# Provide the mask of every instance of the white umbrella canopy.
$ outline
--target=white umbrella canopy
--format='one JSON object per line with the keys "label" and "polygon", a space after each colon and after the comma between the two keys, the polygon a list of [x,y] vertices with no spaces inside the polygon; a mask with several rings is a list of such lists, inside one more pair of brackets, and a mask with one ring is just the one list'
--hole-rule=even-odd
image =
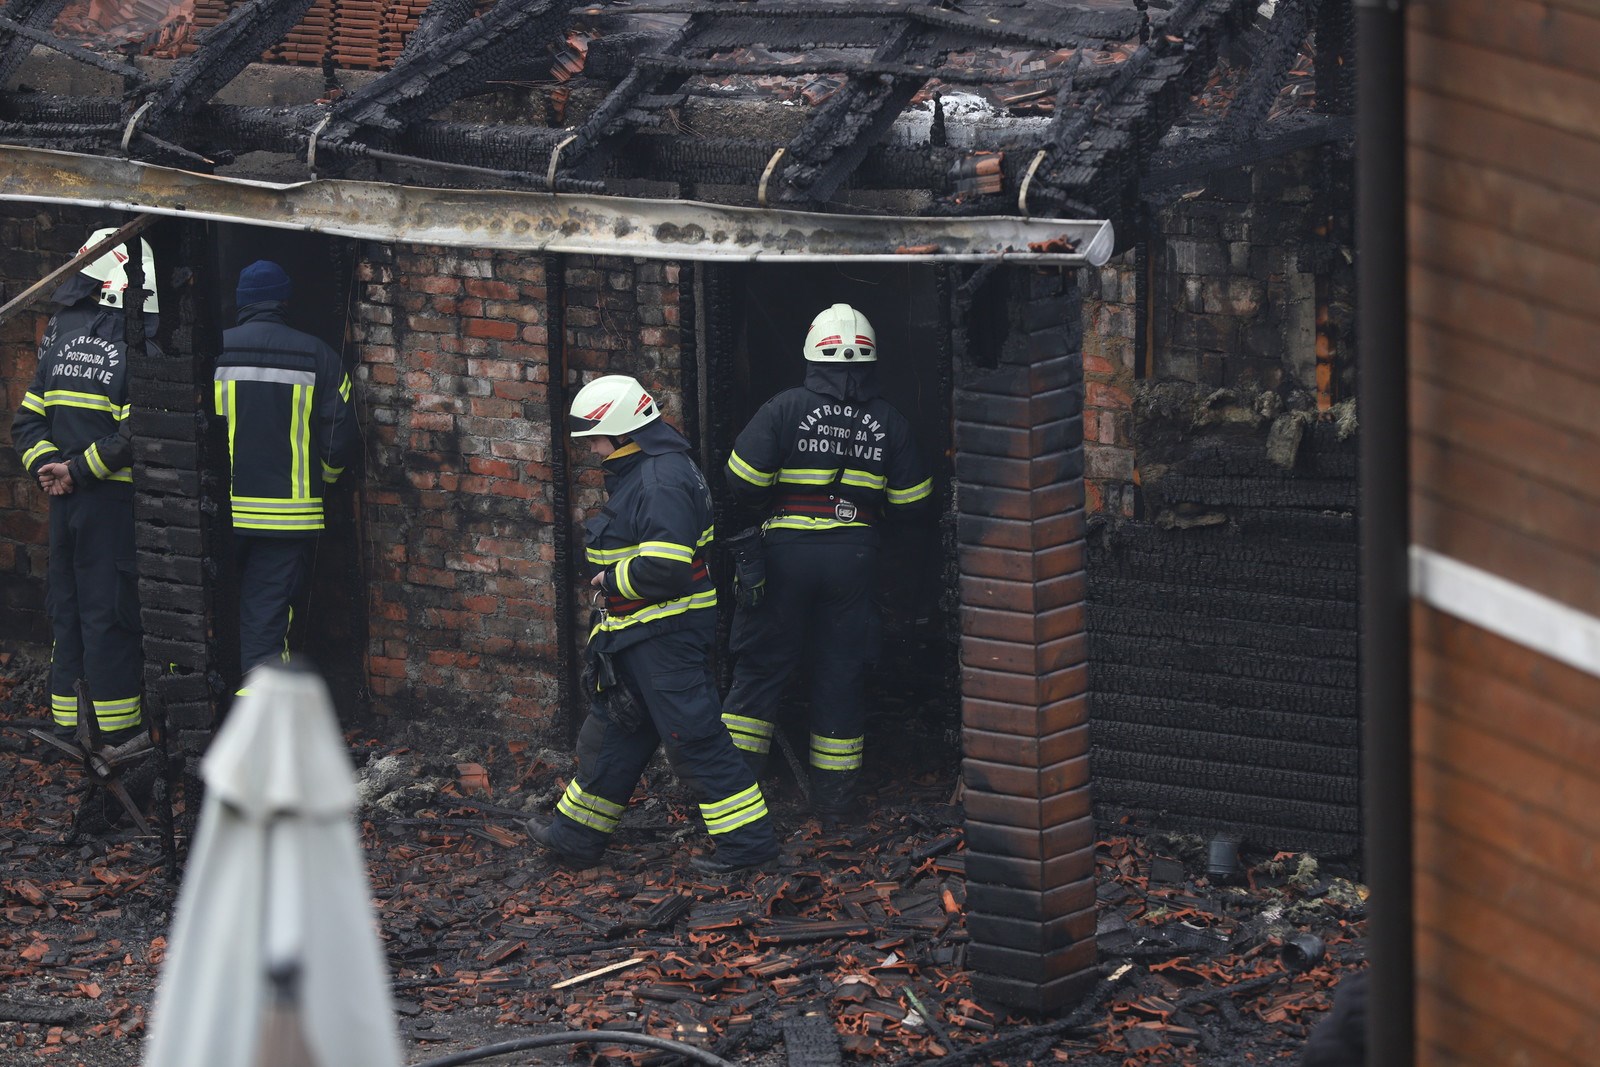
{"label": "white umbrella canopy", "polygon": [[359,840],[351,814],[357,801],[353,771],[324,683],[311,671],[270,665],[256,668],[201,765],[207,791],[176,909],[169,950],[156,994],[143,1067],[398,1067],[402,1063],[388,981]]}

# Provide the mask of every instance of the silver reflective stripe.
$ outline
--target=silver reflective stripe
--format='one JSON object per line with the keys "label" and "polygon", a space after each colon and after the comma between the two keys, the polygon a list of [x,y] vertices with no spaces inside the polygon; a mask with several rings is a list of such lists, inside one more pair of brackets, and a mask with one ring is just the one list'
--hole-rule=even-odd
{"label": "silver reflective stripe", "polygon": [[296,385],[315,385],[315,372],[311,370],[293,370],[247,366],[224,366],[217,369],[215,379],[219,381],[249,381]]}

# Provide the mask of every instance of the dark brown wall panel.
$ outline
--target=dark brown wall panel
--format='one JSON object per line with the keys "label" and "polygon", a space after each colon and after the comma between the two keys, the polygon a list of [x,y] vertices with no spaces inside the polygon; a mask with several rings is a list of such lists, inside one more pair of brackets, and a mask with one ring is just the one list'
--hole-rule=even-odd
{"label": "dark brown wall panel", "polygon": [[1600,1019],[1591,1008],[1600,992],[1600,859],[1594,851],[1600,817],[1600,680],[1458,620],[1420,606],[1414,614],[1416,718],[1417,920],[1419,928],[1419,1030],[1425,1047],[1437,1050],[1441,1062],[1494,1065],[1512,1062],[1555,1065],[1584,1062],[1600,1035]]}

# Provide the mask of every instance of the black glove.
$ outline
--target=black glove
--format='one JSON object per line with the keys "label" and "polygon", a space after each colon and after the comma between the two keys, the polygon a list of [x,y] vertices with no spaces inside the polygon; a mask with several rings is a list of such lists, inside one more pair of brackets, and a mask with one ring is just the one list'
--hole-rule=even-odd
{"label": "black glove", "polygon": [[637,700],[630,689],[616,673],[612,656],[607,653],[591,653],[584,671],[584,683],[605,709],[607,717],[623,731],[631,733],[642,727],[647,718],[647,711]]}
{"label": "black glove", "polygon": [[733,560],[735,599],[739,606],[752,609],[758,606],[764,595],[765,579],[765,565],[762,550],[762,528],[756,525],[725,539],[725,544]]}

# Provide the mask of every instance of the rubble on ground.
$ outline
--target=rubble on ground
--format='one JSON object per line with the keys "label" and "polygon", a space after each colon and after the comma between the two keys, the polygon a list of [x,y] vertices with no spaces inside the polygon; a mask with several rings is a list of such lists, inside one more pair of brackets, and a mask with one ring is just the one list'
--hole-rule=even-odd
{"label": "rubble on ground", "polygon": [[[839,1057],[876,1062],[1016,1063],[1066,1060],[1087,1066],[1292,1062],[1342,973],[1363,964],[1364,889],[1307,854],[1248,854],[1230,878],[1208,877],[1204,841],[1123,824],[1104,828],[1097,846],[1100,980],[1077,1010],[1060,1021],[1016,1017],[974,995],[966,962],[962,818],[948,774],[879,782],[874,812],[857,825],[827,831],[805,814],[786,768],[767,787],[785,844],[776,871],[723,885],[694,881],[683,860],[708,846],[690,799],[661,761],[652,767],[602,868],[570,872],[527,846],[522,819],[552,804],[572,766],[567,755],[518,741],[438,753],[351,737],[363,793],[362,834],[409,1062],[552,1029],[626,1030],[691,1042],[737,1062]],[[68,843],[76,768],[41,761],[36,747],[7,744],[0,749],[0,1035],[9,1064],[135,1065],[177,888],[167,877],[159,844],[122,831]],[[40,707],[4,702],[23,673],[0,666],[0,735],[14,742],[24,726],[44,721]],[[645,1047],[580,1048],[577,1055],[611,1063],[662,1064],[672,1057]]]}

